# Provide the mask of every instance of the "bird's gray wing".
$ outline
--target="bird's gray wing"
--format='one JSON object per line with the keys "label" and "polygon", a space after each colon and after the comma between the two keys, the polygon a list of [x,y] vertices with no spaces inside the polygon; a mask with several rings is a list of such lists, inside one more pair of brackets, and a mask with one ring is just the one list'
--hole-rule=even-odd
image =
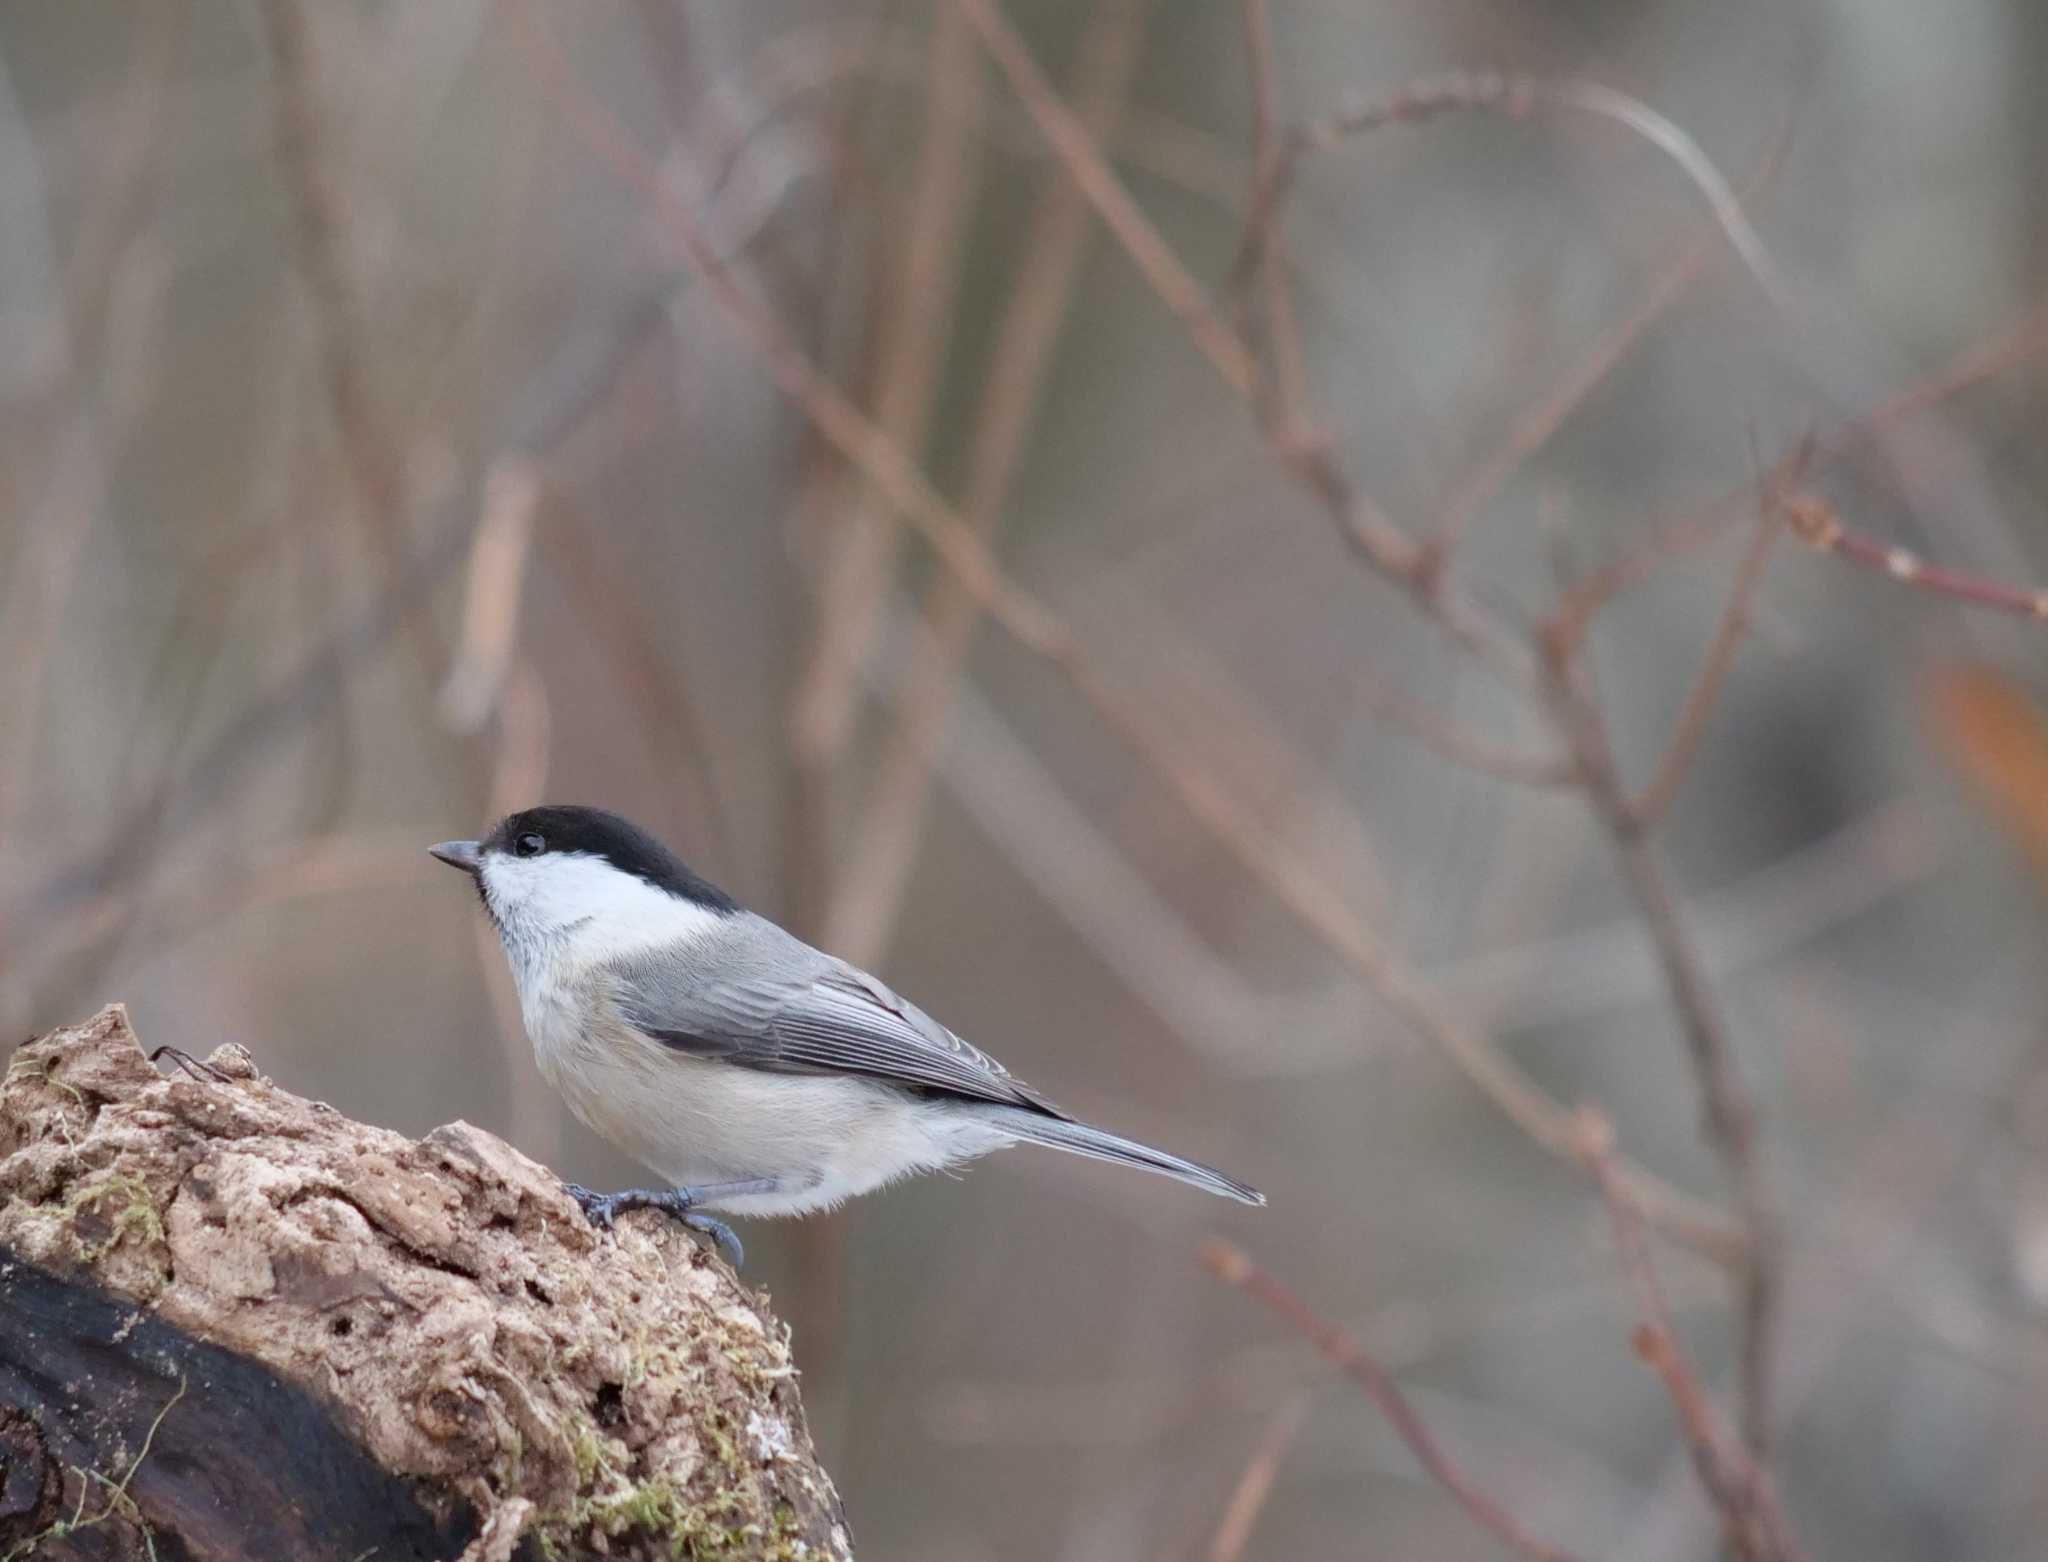
{"label": "bird's gray wing", "polygon": [[723,978],[686,960],[628,961],[616,969],[619,1008],[634,1025],[678,1051],[762,1070],[855,1075],[909,1089],[932,1090],[1067,1117],[1037,1092],[1013,1078],[1004,1067],[867,973],[811,948],[763,920],[746,959],[719,963],[746,969],[744,978]]}

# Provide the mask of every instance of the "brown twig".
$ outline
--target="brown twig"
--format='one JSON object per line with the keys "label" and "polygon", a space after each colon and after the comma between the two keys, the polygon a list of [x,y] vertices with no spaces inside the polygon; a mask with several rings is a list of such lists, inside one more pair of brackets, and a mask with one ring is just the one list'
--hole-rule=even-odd
{"label": "brown twig", "polygon": [[[1579,362],[1562,377],[1547,395],[1516,417],[1500,441],[1456,489],[1444,507],[1434,540],[1444,554],[1455,552],[1467,530],[1505,488],[1516,472],[1550,442],[1570,417],[1613,372],[1656,323],[1692,288],[1717,254],[1716,229],[1700,234],[1669,264],[1660,269],[1638,307],[1600,332]],[[1740,195],[1746,205],[1776,177],[1790,148],[1792,117],[1788,115],[1783,129]]]}
{"label": "brown twig", "polygon": [[1786,289],[1769,254],[1725,178],[1684,129],[1636,98],[1599,83],[1547,80],[1492,71],[1454,71],[1409,84],[1387,95],[1354,98],[1328,117],[1294,132],[1264,202],[1262,215],[1272,215],[1307,155],[1329,150],[1351,136],[1397,123],[1411,123],[1448,112],[1494,112],[1513,119],[1525,119],[1539,106],[1562,107],[1608,119],[1623,126],[1671,160],[1703,196],[1730,245],[1777,309],[1789,312]]}
{"label": "brown twig", "polygon": [[[1767,1444],[1769,1350],[1775,1297],[1775,1236],[1756,1150],[1753,1107],[1741,1082],[1733,1047],[1657,854],[1628,798],[1575,641],[1560,638],[1553,630],[1542,644],[1549,706],[1590,804],[1608,828],[1628,883],[1652,935],[1685,1036],[1714,1141],[1735,1187],[1747,1239],[1740,1269],[1746,1427],[1759,1451]],[[1361,105],[1295,140],[1296,155],[1373,125],[1459,107],[1486,107],[1518,115],[1544,97],[1617,117],[1676,157],[1707,193],[1725,232],[1775,298],[1779,296],[1766,257],[1719,176],[1675,126],[1637,102],[1603,88],[1550,87],[1491,76],[1465,76],[1415,88],[1374,105]],[[1693,740],[1684,736],[1704,719],[1721,676],[1720,662],[1731,653],[1771,535],[1766,529],[1737,581],[1727,633],[1718,637],[1679,733],[1684,742],[1661,784],[1675,789]],[[1275,227],[1294,157],[1268,158],[1249,222]],[[1445,555],[1428,547],[1414,578],[1441,593]],[[1249,232],[1243,252],[1252,266],[1271,267],[1272,238]],[[1327,460],[1324,489],[1335,508],[1343,499],[1334,460]],[[1443,597],[1424,595],[1425,605],[1440,604]],[[1489,625],[1484,641],[1503,632]]]}
{"label": "brown twig", "polygon": [[1305,1391],[1291,1395],[1269,1418],[1268,1424],[1231,1493],[1206,1552],[1207,1562],[1239,1562],[1268,1500],[1282,1464],[1306,1420],[1310,1399]]}
{"label": "brown twig", "polygon": [[1582,1115],[1581,1140],[1608,1206],[1621,1266],[1634,1292],[1643,1320],[1634,1337],[1637,1353],[1658,1372],[1677,1413],[1703,1485],[1723,1518],[1731,1544],[1740,1556],[1759,1562],[1803,1562],[1804,1554],[1790,1530],[1769,1475],[1722,1420],[1680,1342],[1654,1269],[1641,1212],[1615,1172],[1612,1125],[1590,1110]]}
{"label": "brown twig", "polygon": [[2036,305],[2019,325],[2000,332],[1988,340],[1965,348],[1934,374],[1869,409],[1817,445],[1819,454],[1835,457],[1863,440],[1880,437],[1893,426],[1968,388],[2010,371],[2031,359],[2048,352],[2048,300]]}
{"label": "brown twig", "polygon": [[472,538],[461,631],[439,696],[443,719],[451,730],[466,737],[479,731],[497,705],[514,660],[535,515],[542,498],[543,480],[539,464],[521,454],[498,459],[487,475],[476,528]]}
{"label": "brown twig", "polygon": [[1668,522],[1655,525],[1617,557],[1585,571],[1560,595],[1558,608],[1551,615],[1548,632],[1562,645],[1576,646],[1583,642],[1597,616],[1616,598],[1649,580],[1665,564],[1713,544],[1753,507],[1754,487],[1749,485],[1742,490],[1724,494],[1707,505]]}
{"label": "brown twig", "polygon": [[1244,344],[1217,315],[1204,292],[1115,177],[1083,123],[1063,101],[1040,70],[1023,41],[992,0],[954,0],[1040,130],[1101,217],[1139,267],[1151,287],[1183,325],[1203,355],[1238,394],[1249,395],[1257,375],[1256,365]]}
{"label": "brown twig", "polygon": [[1200,1246],[1199,1259],[1213,1274],[1250,1294],[1307,1338],[1317,1352],[1361,1387],[1424,1469],[1475,1520],[1515,1552],[1536,1562],[1574,1562],[1573,1554],[1535,1537],[1446,1452],[1390,1374],[1344,1329],[1320,1316],[1299,1296],[1234,1245],[1212,1237]]}
{"label": "brown twig", "polygon": [[1576,762],[1567,754],[1540,754],[1513,749],[1457,724],[1396,688],[1378,683],[1368,675],[1360,675],[1355,685],[1366,708],[1374,715],[1449,762],[1511,784],[1549,789],[1569,785],[1577,779]]}
{"label": "brown twig", "polygon": [[[580,88],[559,51],[524,5],[508,4],[514,40],[524,51],[534,78],[585,145],[649,198],[654,214],[760,357],[769,376],[834,447],[900,509],[979,604],[1019,645],[1050,663],[1119,738],[1147,763],[1181,803],[1289,913],[1345,960],[1366,986],[1429,1039],[1512,1120],[1552,1154],[1577,1159],[1574,1118],[1476,1030],[1464,1024],[1423,977],[1207,774],[1184,760],[1179,746],[1144,706],[1101,677],[1057,615],[1006,580],[986,548],[899,447],[826,378],[762,301],[743,283],[617,119]],[[1723,1262],[1738,1262],[1744,1239],[1723,1216],[1636,1167],[1632,1184],[1663,1230]]]}
{"label": "brown twig", "polygon": [[[313,296],[320,330],[320,352],[331,408],[351,476],[361,494],[360,520],[389,590],[404,576],[410,547],[404,531],[404,457],[381,420],[360,351],[364,333],[362,314],[341,253],[344,212],[323,153],[315,65],[301,0],[267,0],[262,10],[277,71],[274,108],[277,157],[294,191],[297,207],[296,236],[300,269]],[[426,679],[438,679],[446,665],[442,640],[429,613],[414,610],[405,622]]]}
{"label": "brown twig", "polygon": [[[888,313],[887,339],[876,374],[875,424],[905,450],[922,447],[960,274],[977,164],[973,131],[980,117],[981,73],[972,40],[961,20],[943,9],[935,19],[927,57],[927,119],[908,199],[909,231]],[[789,743],[798,786],[815,795],[811,806],[822,813],[832,771],[851,733],[858,688],[857,669],[868,648],[886,596],[901,520],[878,485],[871,481],[828,537],[813,636],[788,707]]]}
{"label": "brown twig", "polygon": [[[1570,641],[1582,640],[1594,618],[1616,597],[1646,581],[1667,561],[1712,544],[1753,508],[1755,486],[1746,485],[1650,532],[1624,554],[1588,572],[1568,591],[1552,620],[1553,632]],[[1813,467],[1840,456],[1906,418],[2048,350],[2048,306],[2042,306],[2016,328],[2004,329],[1985,342],[1971,344],[1930,377],[1811,442],[1805,459]],[[1930,571],[1940,584],[1926,588],[1968,603],[2036,618],[2048,613],[2048,593],[1950,574],[1911,555],[1895,563],[1891,546],[1861,537],[1840,552],[1849,561],[1899,579],[1896,569],[1924,580]],[[1824,499],[1800,487],[1793,475],[1798,453],[1770,479],[1788,527],[1800,541],[1820,552],[1832,552],[1845,534],[1839,515]]]}
{"label": "brown twig", "polygon": [[1649,829],[1661,820],[1689,771],[1717,697],[1748,623],[1779,528],[1782,506],[1770,492],[1759,495],[1758,514],[1749,545],[1740,560],[1712,640],[1681,709],[1674,732],[1650,782],[1627,807],[1639,827]]}
{"label": "brown twig", "polygon": [[[152,155],[159,147],[165,82],[185,19],[153,7],[138,30],[110,122],[98,130],[99,162],[79,217],[65,279],[77,327],[62,356],[58,397],[75,405],[68,427],[53,440],[53,473],[41,502],[12,526],[17,540],[0,598],[0,623],[12,630],[0,643],[0,728],[14,735],[7,760],[0,763],[0,851],[14,849],[20,808],[27,799],[50,666],[85,543],[97,523],[116,455],[144,407],[133,367],[142,357],[126,336],[150,336],[161,328],[168,275],[162,266],[127,267],[150,209],[143,197]],[[125,269],[139,286],[137,294],[120,297]]]}
{"label": "brown twig", "polygon": [[1630,802],[1613,750],[1605,719],[1588,686],[1585,665],[1552,638],[1548,688],[1551,712],[1575,757],[1588,802],[1610,838],[1626,884],[1655,949],[1703,1105],[1706,1131],[1733,1188],[1747,1243],[1737,1277],[1740,1292],[1744,1429],[1760,1455],[1769,1444],[1769,1364],[1776,1289],[1776,1222],[1769,1205],[1757,1144],[1756,1114],[1729,1031],[1657,847]]}
{"label": "brown twig", "polygon": [[[926,816],[932,766],[981,609],[953,575],[941,574],[926,591],[924,611],[928,632],[914,642],[898,713],[878,757],[866,809],[834,895],[825,929],[827,945],[860,965],[877,963],[898,917]],[[1015,279],[997,333],[969,459],[963,515],[979,537],[995,536],[1038,410],[1088,235],[1088,208],[1071,183],[1055,174],[1046,184],[1015,268]],[[1077,97],[1087,132],[1097,140],[1114,129],[1138,57],[1150,0],[1101,0],[1078,49]],[[945,23],[960,26],[956,12],[941,11]]]}
{"label": "brown twig", "polygon": [[1971,605],[2040,620],[2048,620],[2048,588],[2011,585],[1932,563],[1909,550],[1849,530],[1832,503],[1808,491],[1786,495],[1782,502],[1792,535],[1816,553],[1834,555],[1862,569],[1882,575],[1902,585]]}
{"label": "brown twig", "polygon": [[[447,495],[431,485],[420,508],[440,516],[402,579],[378,594],[354,616],[319,639],[300,663],[242,709],[179,774],[167,776],[108,829],[99,843],[48,874],[33,888],[0,909],[0,940],[20,972],[47,942],[66,947],[91,939],[137,897],[122,891],[146,878],[161,843],[175,830],[233,798],[285,750],[286,741],[326,714],[347,690],[349,677],[378,658],[464,558],[470,522],[451,513]],[[544,455],[573,434],[618,390],[625,369],[638,358],[647,332],[660,322],[671,286],[665,282],[603,324],[570,340],[516,404],[502,448]]]}
{"label": "brown twig", "polygon": [[[1228,388],[1259,412],[1266,392],[1252,351],[1214,311],[1203,292],[1123,186],[1073,112],[1051,86],[993,0],[956,0],[1057,156],[1150,285],[1185,326]],[[1313,428],[1285,428],[1262,415],[1269,446],[1282,468],[1318,500],[1347,546],[1383,577],[1403,588],[1432,619],[1513,687],[1533,688],[1534,674],[1525,646],[1449,580],[1436,555],[1401,528],[1341,470],[1328,434]],[[1262,221],[1257,200],[1247,226]]]}
{"label": "brown twig", "polygon": [[[671,664],[634,594],[632,575],[625,562],[606,547],[607,529],[584,523],[586,518],[569,512],[556,524],[541,523],[539,541],[551,574],[575,605],[579,621],[619,674],[621,691],[639,707],[638,736],[648,745],[650,768],[678,793],[679,808],[673,822],[691,839],[709,839],[718,853],[729,857],[733,842],[713,764],[707,723],[689,688],[683,668]],[[550,510],[570,509],[575,501],[566,494],[550,494]]]}
{"label": "brown twig", "polygon": [[[1257,267],[1266,312],[1264,342],[1274,368],[1258,399],[1273,436],[1285,445],[1297,436],[1299,415],[1307,400],[1305,369],[1288,270],[1285,234],[1276,227],[1261,237]],[[1241,0],[1241,14],[1251,86],[1253,163],[1247,207],[1254,207],[1284,152],[1277,125],[1277,92],[1268,0]],[[1238,330],[1257,352],[1262,334],[1250,308],[1251,289],[1238,289]]]}

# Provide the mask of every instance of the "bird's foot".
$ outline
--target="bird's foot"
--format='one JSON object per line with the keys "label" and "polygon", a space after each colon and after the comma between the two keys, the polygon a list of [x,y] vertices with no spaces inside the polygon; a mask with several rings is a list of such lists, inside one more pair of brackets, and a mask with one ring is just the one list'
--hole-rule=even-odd
{"label": "bird's foot", "polygon": [[652,1209],[664,1212],[688,1228],[706,1235],[736,1271],[743,1265],[744,1248],[728,1224],[693,1208],[700,1194],[688,1188],[662,1190],[634,1189],[600,1195],[581,1185],[565,1184],[565,1190],[577,1203],[594,1228],[609,1231],[618,1215],[636,1209]]}

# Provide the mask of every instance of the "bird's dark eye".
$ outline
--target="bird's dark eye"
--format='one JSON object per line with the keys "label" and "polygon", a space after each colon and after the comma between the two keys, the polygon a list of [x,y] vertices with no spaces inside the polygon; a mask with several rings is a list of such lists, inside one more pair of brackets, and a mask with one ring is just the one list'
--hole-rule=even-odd
{"label": "bird's dark eye", "polygon": [[530,832],[518,836],[514,843],[514,854],[522,858],[537,856],[546,850],[546,844],[544,837],[537,833]]}

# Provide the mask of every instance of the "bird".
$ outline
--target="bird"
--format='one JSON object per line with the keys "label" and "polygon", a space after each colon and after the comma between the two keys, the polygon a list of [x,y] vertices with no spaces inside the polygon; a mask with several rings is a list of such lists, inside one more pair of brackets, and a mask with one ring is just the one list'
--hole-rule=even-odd
{"label": "bird", "polygon": [[819,1212],[909,1175],[954,1167],[1015,1143],[1033,1144],[1160,1174],[1251,1206],[1266,1203],[1258,1190],[1213,1168],[1080,1121],[872,975],[807,943],[698,875],[655,836],[616,813],[592,806],[543,805],[508,814],[480,840],[450,840],[428,848],[434,857],[469,874],[504,948],[539,1071],[583,1124],[656,1174],[667,1186],[605,1193],[564,1185],[597,1229],[631,1209],[659,1209],[708,1237],[737,1268],[744,1248],[720,1214],[757,1218]]}

